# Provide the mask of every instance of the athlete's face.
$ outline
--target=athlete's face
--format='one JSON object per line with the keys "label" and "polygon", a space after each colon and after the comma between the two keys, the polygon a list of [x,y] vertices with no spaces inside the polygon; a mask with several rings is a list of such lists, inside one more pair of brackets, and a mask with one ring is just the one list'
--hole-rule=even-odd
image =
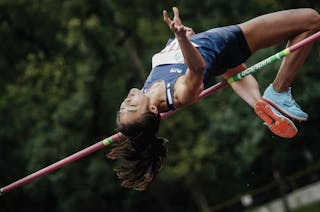
{"label": "athlete's face", "polygon": [[147,96],[140,90],[136,88],[132,88],[125,99],[121,104],[119,112],[119,122],[122,124],[127,124],[132,123],[138,120],[141,116],[143,114],[149,110],[150,108],[150,102],[148,96]]}

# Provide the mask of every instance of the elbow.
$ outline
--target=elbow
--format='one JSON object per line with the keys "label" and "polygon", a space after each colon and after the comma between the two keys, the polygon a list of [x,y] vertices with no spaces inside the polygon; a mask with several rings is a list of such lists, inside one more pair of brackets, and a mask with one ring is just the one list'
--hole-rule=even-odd
{"label": "elbow", "polygon": [[205,69],[205,65],[197,65],[195,66],[188,66],[189,69],[196,73],[203,73]]}
{"label": "elbow", "polygon": [[203,63],[199,64],[199,65],[196,70],[199,72],[204,72],[204,71],[206,67],[206,65],[204,61]]}
{"label": "elbow", "polygon": [[204,72],[205,68],[206,68],[206,64],[204,60],[201,58],[202,59],[197,59],[196,62],[194,60],[193,63],[186,63],[187,67],[194,72]]}
{"label": "elbow", "polygon": [[204,72],[205,68],[206,70],[206,65],[205,61],[201,56],[201,62],[199,64],[199,71]]}

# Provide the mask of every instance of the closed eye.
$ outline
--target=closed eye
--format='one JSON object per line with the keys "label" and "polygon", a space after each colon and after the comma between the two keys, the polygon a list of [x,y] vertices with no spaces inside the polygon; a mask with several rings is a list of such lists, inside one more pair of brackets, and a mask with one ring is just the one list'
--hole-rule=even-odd
{"label": "closed eye", "polygon": [[119,112],[125,112],[123,111],[130,112],[134,112],[138,110],[135,108],[126,108],[128,109],[124,108],[120,108]]}

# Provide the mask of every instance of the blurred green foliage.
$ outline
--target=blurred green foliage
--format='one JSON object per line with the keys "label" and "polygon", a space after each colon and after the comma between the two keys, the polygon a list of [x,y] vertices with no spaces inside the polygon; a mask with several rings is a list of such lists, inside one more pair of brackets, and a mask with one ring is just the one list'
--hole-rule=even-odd
{"label": "blurred green foliage", "polygon": [[[242,22],[258,15],[279,10],[301,7],[311,7],[320,10],[319,0],[298,1],[288,0],[239,0],[235,1],[215,0],[191,1],[103,0],[68,0],[54,1],[0,0],[0,156],[0,181],[3,186],[84,148],[114,133],[116,112],[121,101],[130,87],[141,87],[150,70],[152,54],[161,49],[172,34],[162,19],[162,11],[178,5],[184,23],[199,32],[210,28]],[[320,113],[317,109],[320,102],[319,44],[316,44],[293,85],[295,98],[311,116],[310,122],[298,124],[299,132],[295,139],[285,140],[273,136],[245,103],[228,88],[170,117],[163,122],[159,135],[169,139],[169,153],[166,165],[156,180],[145,193],[122,188],[113,170],[114,162],[104,158],[107,150],[102,150],[1,197],[0,202],[0,212],[31,211],[35,212],[112,211],[203,211],[240,193],[246,193],[273,180],[273,173],[278,172],[284,177],[319,161]],[[262,91],[275,76],[279,63],[268,66],[256,75]],[[248,62],[249,66],[284,48],[284,45],[257,52]],[[239,211],[243,208],[239,205],[231,210]],[[278,197],[278,193],[269,198]]]}

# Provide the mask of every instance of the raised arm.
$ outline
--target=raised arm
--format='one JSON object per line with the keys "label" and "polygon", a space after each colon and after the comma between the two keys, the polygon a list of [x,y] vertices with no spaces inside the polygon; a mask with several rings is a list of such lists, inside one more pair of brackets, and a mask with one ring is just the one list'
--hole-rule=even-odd
{"label": "raised arm", "polygon": [[205,68],[205,63],[202,57],[198,51],[192,44],[188,38],[190,35],[194,34],[193,30],[190,28],[183,25],[179,17],[179,10],[175,7],[173,7],[174,16],[173,20],[170,19],[166,10],[163,11],[163,14],[164,20],[173,32],[174,32],[175,36],[179,43],[180,47],[181,50],[185,60],[185,62],[189,69],[196,72],[203,72]]}
{"label": "raised arm", "polygon": [[172,21],[169,17],[167,11],[164,10],[163,13],[164,20],[170,28],[173,31],[178,42],[188,69],[185,75],[185,79],[183,84],[179,86],[179,88],[177,91],[179,98],[179,102],[183,105],[190,103],[195,100],[196,100],[199,94],[203,88],[203,75],[205,67],[205,62],[201,55],[194,45],[190,41],[188,37],[195,33],[192,29],[183,25],[179,17],[179,10],[175,7],[173,7],[174,17]]}

